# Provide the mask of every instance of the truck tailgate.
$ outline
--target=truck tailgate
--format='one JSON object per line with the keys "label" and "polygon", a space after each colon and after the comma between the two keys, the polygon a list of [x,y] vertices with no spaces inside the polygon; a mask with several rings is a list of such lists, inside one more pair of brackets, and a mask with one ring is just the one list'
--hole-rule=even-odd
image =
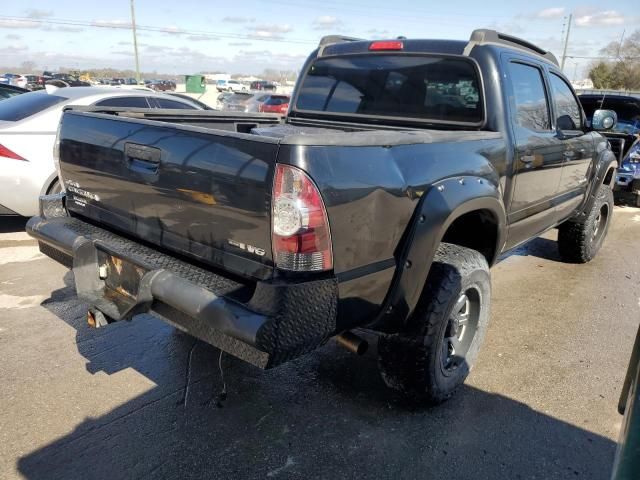
{"label": "truck tailgate", "polygon": [[61,174],[67,193],[67,207],[70,212],[154,244],[247,277],[268,278],[272,271],[270,201],[273,172],[279,146],[277,140],[265,137],[144,120],[120,118],[102,114],[74,112],[64,113],[61,124],[59,153]]}

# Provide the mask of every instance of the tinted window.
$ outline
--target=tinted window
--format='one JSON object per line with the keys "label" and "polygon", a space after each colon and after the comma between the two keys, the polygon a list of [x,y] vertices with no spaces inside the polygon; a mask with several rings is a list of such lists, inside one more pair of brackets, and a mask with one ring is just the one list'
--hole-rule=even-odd
{"label": "tinted window", "polygon": [[532,130],[543,131],[550,130],[550,120],[548,104],[546,96],[542,73],[538,68],[518,63],[509,63],[509,73],[513,89],[515,108],[515,122],[522,127]]}
{"label": "tinted window", "polygon": [[559,130],[579,130],[582,126],[581,114],[580,107],[573,94],[570,88],[562,78],[552,73],[550,77],[551,88],[553,92],[555,110],[556,114],[556,125]]}
{"label": "tinted window", "polygon": [[4,89],[0,84],[0,99],[4,99],[13,97],[19,95],[23,94],[24,92],[14,90],[10,89]]}
{"label": "tinted window", "polygon": [[412,55],[386,55],[359,55],[321,59],[314,62],[304,78],[296,104],[298,110],[326,112],[341,114],[371,115],[404,118],[409,117],[421,120],[478,123],[484,119],[479,79],[472,63],[466,60]]}
{"label": "tinted window", "polygon": [[159,108],[174,109],[195,109],[195,107],[186,104],[178,101],[161,98],[155,98]]}
{"label": "tinted window", "polygon": [[289,103],[289,97],[283,96],[271,96],[265,103],[265,104],[270,105],[281,105]]}
{"label": "tinted window", "polygon": [[26,93],[0,101],[0,120],[5,121],[18,121],[40,112],[54,105],[58,104],[67,100],[66,97],[48,94],[44,92],[35,92],[31,93]]}
{"label": "tinted window", "polygon": [[142,97],[116,97],[112,98],[106,99],[96,103],[97,106],[112,107],[120,107],[143,108],[149,108],[146,98]]}

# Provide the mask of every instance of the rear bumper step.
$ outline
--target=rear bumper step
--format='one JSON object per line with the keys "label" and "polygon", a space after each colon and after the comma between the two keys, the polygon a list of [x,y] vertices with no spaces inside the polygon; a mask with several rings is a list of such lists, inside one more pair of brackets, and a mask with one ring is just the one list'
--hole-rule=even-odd
{"label": "rear bumper step", "polygon": [[267,282],[242,283],[192,264],[74,217],[58,216],[47,218],[47,196],[41,199],[43,215],[31,218],[26,227],[27,232],[39,241],[41,251],[74,271],[75,284],[78,297],[113,320],[129,320],[138,314],[150,312],[178,328],[260,368],[268,368],[311,351],[326,341],[335,331],[337,284],[333,278],[278,286]]}

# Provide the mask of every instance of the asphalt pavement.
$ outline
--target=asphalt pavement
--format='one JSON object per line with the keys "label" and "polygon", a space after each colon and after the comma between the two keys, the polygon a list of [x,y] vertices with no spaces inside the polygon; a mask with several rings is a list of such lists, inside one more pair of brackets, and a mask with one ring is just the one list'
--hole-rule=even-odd
{"label": "asphalt pavement", "polygon": [[[552,231],[507,255],[493,269],[493,300],[491,324],[477,366],[457,396],[441,406],[428,408],[412,404],[385,388],[376,370],[375,344],[364,357],[356,357],[331,342],[318,351],[265,373],[229,356],[194,339],[149,316],[95,330],[86,325],[86,307],[75,299],[71,272],[38,253],[36,243],[23,233],[24,220],[0,218],[0,479],[204,478],[211,479],[298,478],[353,479],[608,479],[621,420],[616,405],[640,315],[640,254],[640,209],[617,206],[609,235],[598,257],[586,266],[561,263]],[[219,400],[223,385],[220,364],[226,381],[227,400]]]}

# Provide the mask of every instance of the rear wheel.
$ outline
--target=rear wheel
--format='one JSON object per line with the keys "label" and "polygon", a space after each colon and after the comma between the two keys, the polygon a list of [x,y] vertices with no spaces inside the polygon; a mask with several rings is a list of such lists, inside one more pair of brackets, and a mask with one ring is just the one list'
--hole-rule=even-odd
{"label": "rear wheel", "polygon": [[574,263],[585,263],[593,259],[599,250],[607,234],[613,209],[613,193],[610,187],[604,184],[599,187],[596,198],[587,216],[579,221],[568,221],[559,226],[558,241],[559,252],[563,260]]}
{"label": "rear wheel", "polygon": [[62,186],[57,178],[51,183],[51,184],[48,190],[47,189],[47,194],[50,195],[57,194],[62,192]]}
{"label": "rear wheel", "polygon": [[404,332],[381,337],[378,346],[380,371],[385,383],[390,387],[429,403],[439,403],[449,398],[466,379],[476,360],[488,324],[491,289],[489,267],[483,255],[476,251],[457,245],[442,243],[436,255],[422,297]]}

